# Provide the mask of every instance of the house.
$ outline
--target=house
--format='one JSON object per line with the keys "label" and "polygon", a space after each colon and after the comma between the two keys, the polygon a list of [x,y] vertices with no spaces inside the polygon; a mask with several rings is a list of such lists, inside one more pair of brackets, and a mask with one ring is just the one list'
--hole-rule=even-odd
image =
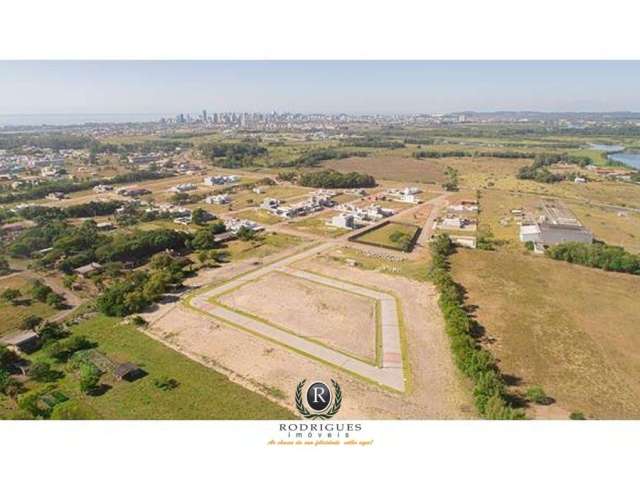
{"label": "house", "polygon": [[213,186],[227,184],[234,183],[238,181],[240,177],[236,175],[219,175],[217,176],[208,176],[204,177],[203,183],[208,186]]}
{"label": "house", "polygon": [[51,200],[60,200],[65,198],[65,194],[62,192],[50,192],[46,197],[46,199]]}
{"label": "house", "polygon": [[205,203],[210,204],[216,204],[220,205],[230,203],[231,199],[231,197],[227,194],[220,194],[218,195],[209,196],[205,199]]}
{"label": "house", "polygon": [[260,206],[260,207],[264,209],[271,210],[278,208],[280,205],[280,200],[272,198],[265,198],[262,202]]}
{"label": "house", "polygon": [[243,228],[254,231],[259,231],[264,230],[264,226],[259,224],[256,222],[246,219],[231,218],[223,221],[228,232],[236,233]]}
{"label": "house", "polygon": [[124,187],[117,190],[116,189],[116,193],[123,196],[127,196],[134,197],[144,195],[151,193],[152,192],[144,188],[136,187]]}
{"label": "house", "polygon": [[335,227],[347,229],[351,229],[355,228],[355,218],[353,214],[347,213],[341,213],[331,218],[333,219],[328,224]]}
{"label": "house", "polygon": [[174,219],[174,223],[184,225],[188,225],[192,223],[192,218],[189,214],[189,216],[178,217]]}
{"label": "house", "polygon": [[223,242],[231,240],[237,237],[235,232],[232,232],[228,231],[230,232],[225,232],[218,234],[214,235],[214,241],[217,242]]}
{"label": "house", "polygon": [[109,222],[100,222],[96,224],[96,226],[97,230],[101,231],[110,230],[114,229],[115,227],[113,223]]}
{"label": "house", "polygon": [[5,336],[0,339],[0,344],[4,345],[17,353],[31,353],[39,348],[40,344],[38,334],[30,330],[23,330]]}
{"label": "house", "polygon": [[194,190],[197,188],[195,184],[189,183],[185,183],[183,184],[179,184],[172,187],[168,189],[168,191],[176,193],[183,193],[189,191]]}
{"label": "house", "polygon": [[404,194],[404,193],[397,196],[397,201],[404,203],[407,203],[416,204],[420,203],[420,199],[414,194]]}
{"label": "house", "polygon": [[104,193],[108,191],[112,191],[114,186],[101,184],[94,187],[93,190],[96,193]]}
{"label": "house", "polygon": [[93,273],[102,271],[103,267],[102,265],[96,262],[92,262],[88,264],[77,268],[72,271],[85,279]]}

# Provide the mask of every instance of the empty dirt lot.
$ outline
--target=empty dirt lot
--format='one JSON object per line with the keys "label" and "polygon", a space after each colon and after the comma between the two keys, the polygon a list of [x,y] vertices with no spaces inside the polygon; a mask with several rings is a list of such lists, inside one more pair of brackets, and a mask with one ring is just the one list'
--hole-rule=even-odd
{"label": "empty dirt lot", "polygon": [[376,302],[372,299],[318,284],[275,271],[217,298],[218,302],[226,306],[249,313],[296,334],[321,342],[328,346],[371,362],[375,360],[376,323],[375,316]]}
{"label": "empty dirt lot", "polygon": [[[407,360],[410,373],[405,394],[392,392],[340,370],[304,356],[278,344],[234,327],[180,304],[169,305],[147,317],[151,322],[148,333],[201,362],[229,375],[233,380],[266,394],[288,408],[293,409],[296,385],[303,379],[336,379],[342,387],[343,403],[337,418],[348,419],[420,419],[469,418],[475,416],[467,386],[455,370],[444,331],[443,320],[437,305],[434,290],[431,285],[393,276],[340,265],[321,254],[295,265],[331,277],[345,279],[361,285],[393,292],[401,305]],[[216,282],[216,277],[228,278],[230,273],[224,267],[208,272],[206,282]]]}

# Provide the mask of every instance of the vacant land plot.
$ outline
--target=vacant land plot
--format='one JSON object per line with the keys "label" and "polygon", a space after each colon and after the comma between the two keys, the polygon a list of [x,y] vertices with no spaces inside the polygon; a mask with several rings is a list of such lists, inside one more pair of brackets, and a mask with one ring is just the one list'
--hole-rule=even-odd
{"label": "vacant land plot", "polygon": [[434,183],[440,183],[445,180],[444,169],[440,163],[434,162],[429,159],[425,160],[420,160],[413,158],[404,158],[397,156],[382,156],[360,157],[336,160],[331,160],[323,163],[323,166],[343,172],[348,172],[355,171],[372,175],[377,179],[393,180],[403,182]]}
{"label": "vacant land plot", "polygon": [[[282,419],[294,417],[290,412],[263,397],[232,382],[226,377],[188,358],[130,326],[121,324],[117,319],[100,316],[74,327],[74,333],[85,336],[98,343],[98,349],[115,361],[128,361],[138,364],[148,375],[134,382],[114,381],[104,378],[110,388],[103,395],[91,396],[80,394],[76,374],[68,373],[59,383],[59,388],[64,394],[80,403],[87,410],[94,412],[96,417],[107,419]],[[165,392],[154,385],[154,380],[160,377],[174,378],[178,383],[178,388]]]}
{"label": "vacant land plot", "polygon": [[376,303],[373,299],[318,284],[275,271],[223,295],[216,300],[224,305],[248,313],[300,336],[322,343],[345,353],[354,355],[371,363],[375,363],[376,341]]}
{"label": "vacant land plot", "polygon": [[306,217],[300,220],[288,222],[288,226],[296,230],[303,232],[330,238],[335,238],[348,232],[349,230],[326,224],[332,217],[338,214],[338,212],[332,210],[328,210],[318,214]]}
{"label": "vacant land plot", "polygon": [[45,303],[36,301],[30,299],[29,291],[31,287],[29,280],[21,275],[17,275],[6,277],[0,277],[0,294],[8,288],[21,290],[22,296],[18,298],[15,305],[9,302],[0,299],[0,335],[19,328],[23,320],[30,315],[35,315],[45,319],[56,313],[55,309]]}
{"label": "vacant land plot", "polygon": [[636,253],[640,253],[640,212],[628,211],[612,208],[586,204],[581,202],[567,201],[566,203],[584,225],[591,230],[596,238],[609,244],[621,246],[630,251]]}
{"label": "vacant land plot", "polygon": [[353,241],[397,250],[409,250],[411,242],[419,230],[418,226],[400,223],[390,222],[376,228],[372,229],[354,239]]}
{"label": "vacant land plot", "polygon": [[234,240],[227,243],[223,251],[227,252],[230,256],[230,260],[236,261],[248,258],[262,258],[288,248],[298,245],[304,241],[302,238],[286,234],[271,232],[255,240],[250,241],[238,240]]}
{"label": "vacant land plot", "polygon": [[261,224],[266,224],[270,225],[282,222],[284,219],[276,215],[271,214],[265,210],[258,208],[249,209],[238,212],[235,216],[242,219],[246,219],[251,220],[257,222]]}
{"label": "vacant land plot", "polygon": [[[468,304],[477,306],[476,318],[486,330],[487,345],[497,356],[503,373],[513,376],[520,391],[532,385],[540,385],[557,402],[554,407],[564,412],[565,417],[570,412],[579,411],[596,418],[640,418],[640,325],[637,321],[638,299],[631,292],[640,291],[640,277],[611,273],[518,253],[473,251],[461,250],[452,257],[453,275],[468,291]],[[549,410],[538,409],[538,417],[550,416]]]}
{"label": "vacant land plot", "polygon": [[[312,359],[272,342],[180,305],[151,319],[150,331],[186,353],[195,356],[243,381],[266,386],[282,393],[284,403],[293,406],[296,385],[304,378],[336,379],[345,393],[338,419],[384,419],[467,418],[475,416],[468,394],[454,368],[445,335],[443,321],[437,305],[433,288],[429,284],[410,281],[403,278],[345,266],[326,258],[315,257],[295,266],[335,278],[344,278],[362,286],[394,292],[401,306],[403,335],[410,373],[405,394],[390,392],[348,373]],[[228,278],[235,265],[231,264],[208,272],[217,277]]]}
{"label": "vacant land plot", "polygon": [[402,276],[414,280],[424,282],[428,281],[428,267],[430,260],[430,256],[428,250],[423,251],[424,254],[415,259],[404,258],[394,259],[387,256],[384,257],[378,254],[356,248],[341,247],[326,254],[326,257],[330,259],[345,265],[351,264],[358,268],[384,273]]}

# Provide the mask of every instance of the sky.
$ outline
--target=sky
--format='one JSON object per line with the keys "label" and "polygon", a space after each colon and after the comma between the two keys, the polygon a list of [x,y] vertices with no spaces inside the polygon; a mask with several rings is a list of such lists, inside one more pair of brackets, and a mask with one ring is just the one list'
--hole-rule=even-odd
{"label": "sky", "polygon": [[183,61],[0,61],[0,115],[27,114],[164,114],[232,111],[372,114],[441,113],[469,110],[476,111],[523,110],[546,111],[640,111],[640,61],[552,61]]}

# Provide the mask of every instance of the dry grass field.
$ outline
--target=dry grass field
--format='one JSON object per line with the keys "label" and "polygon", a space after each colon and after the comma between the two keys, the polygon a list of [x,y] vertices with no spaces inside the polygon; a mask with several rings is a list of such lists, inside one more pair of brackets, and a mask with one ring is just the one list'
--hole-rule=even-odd
{"label": "dry grass field", "polygon": [[229,307],[248,313],[302,337],[317,341],[337,350],[353,355],[371,363],[375,363],[376,345],[376,303],[373,299],[361,296],[294,277],[283,273],[274,272],[219,297],[217,301]]}
{"label": "dry grass field", "polygon": [[361,157],[350,158],[323,162],[323,166],[329,168],[342,172],[348,172],[355,171],[372,175],[378,180],[390,180],[402,182],[435,183],[440,183],[445,179],[444,172],[444,167],[438,162],[432,160],[432,159],[420,160],[413,158],[405,158],[395,155],[379,155],[381,156]]}
{"label": "dry grass field", "polygon": [[501,370],[517,380],[515,388],[522,391],[533,385],[541,385],[557,404],[537,409],[537,417],[565,416],[579,410],[589,417],[612,419],[640,418],[640,354],[636,346],[640,343],[640,324],[638,320],[638,298],[632,293],[640,291],[640,277],[611,273],[518,253],[461,250],[451,258],[454,276],[468,291],[468,304],[477,307],[475,314],[479,323],[486,329],[487,345],[499,359]]}
{"label": "dry grass field", "polygon": [[[28,301],[22,304],[15,305],[0,299],[0,335],[20,328],[21,321],[31,315],[36,315],[45,319],[57,312],[54,308],[44,303],[36,301]],[[0,293],[9,288],[20,290],[23,296],[29,296],[30,284],[28,279],[20,275],[5,277],[0,277]]]}

